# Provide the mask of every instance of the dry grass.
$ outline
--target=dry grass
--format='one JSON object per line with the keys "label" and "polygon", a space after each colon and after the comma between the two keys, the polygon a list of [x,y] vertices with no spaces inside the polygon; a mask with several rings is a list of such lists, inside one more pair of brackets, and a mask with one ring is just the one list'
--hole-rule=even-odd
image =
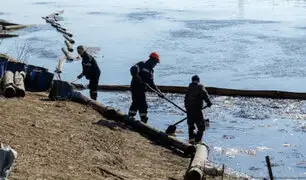
{"label": "dry grass", "polygon": [[[88,107],[72,102],[57,102],[42,100],[47,99],[47,95],[42,93],[28,93],[24,99],[10,99],[0,98],[0,132],[1,142],[9,145],[18,152],[18,156],[14,164],[13,170],[9,176],[9,180],[18,179],[87,179],[106,179],[182,179],[190,159],[181,158],[165,148],[153,145],[150,141],[136,133],[126,129],[113,121],[109,121],[100,116],[97,112]],[[99,125],[96,123],[100,121]]]}

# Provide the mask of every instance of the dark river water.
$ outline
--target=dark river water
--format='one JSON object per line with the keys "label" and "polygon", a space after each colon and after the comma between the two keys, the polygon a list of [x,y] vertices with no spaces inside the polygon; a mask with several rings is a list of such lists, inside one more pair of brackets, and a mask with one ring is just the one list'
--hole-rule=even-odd
{"label": "dark river water", "polygon": [[[18,57],[20,47],[25,44],[30,45],[28,63],[45,67],[51,71],[55,70],[58,60],[63,54],[60,49],[65,46],[63,36],[41,18],[55,11],[64,10],[60,24],[73,34],[77,45],[81,44],[92,47],[98,47],[102,50],[95,56],[102,70],[100,84],[130,84],[129,67],[138,61],[145,60],[150,52],[157,51],[161,57],[161,62],[155,69],[155,84],[187,86],[192,75],[198,74],[205,85],[226,88],[272,90],[281,90],[305,92],[306,84],[305,68],[306,64],[306,0],[226,0],[222,1],[204,0],[191,0],[187,1],[177,0],[162,1],[132,0],[127,1],[111,0],[81,0],[77,1],[63,0],[46,1],[28,0],[5,0],[0,7],[0,18],[22,24],[33,24],[34,26],[18,32],[19,38],[1,40],[0,51]],[[290,100],[276,100],[257,98],[248,98],[212,96],[213,107],[205,110],[206,117],[211,120],[210,127],[205,133],[204,139],[211,146],[210,160],[219,164],[224,164],[229,169],[242,172],[255,177],[267,177],[268,173],[265,164],[265,156],[269,155],[273,164],[274,175],[283,179],[306,178],[306,147],[305,143],[306,123],[306,101]],[[149,124],[160,129],[166,129],[169,124],[186,116],[169,103],[149,93]],[[99,97],[100,102],[127,112],[131,102],[130,93],[120,93],[100,92]],[[80,62],[64,63],[62,78],[71,82],[81,71]],[[178,126],[178,139],[187,140],[186,122]],[[165,95],[183,107],[183,95]],[[84,79],[78,82],[86,84],[88,82]]]}

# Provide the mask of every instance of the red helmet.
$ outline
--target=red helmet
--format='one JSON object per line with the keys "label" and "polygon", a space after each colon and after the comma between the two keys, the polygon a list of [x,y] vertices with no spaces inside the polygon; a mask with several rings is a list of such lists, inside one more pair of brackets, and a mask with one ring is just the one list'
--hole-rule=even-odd
{"label": "red helmet", "polygon": [[159,64],[160,62],[159,56],[156,52],[152,52],[149,57],[152,58],[156,59],[158,62]]}

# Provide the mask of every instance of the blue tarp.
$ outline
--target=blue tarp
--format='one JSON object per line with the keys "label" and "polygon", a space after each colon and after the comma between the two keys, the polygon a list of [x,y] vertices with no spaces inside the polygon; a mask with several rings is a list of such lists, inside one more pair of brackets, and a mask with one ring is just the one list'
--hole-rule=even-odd
{"label": "blue tarp", "polygon": [[4,74],[5,71],[8,70],[12,71],[14,73],[17,71],[25,71],[26,73],[25,83],[25,87],[27,91],[31,91],[40,92],[49,90],[51,86],[54,75],[54,74],[47,71],[49,70],[45,68],[32,65],[28,65],[23,63],[19,63],[8,61],[4,59],[0,59],[0,78],[2,78]]}

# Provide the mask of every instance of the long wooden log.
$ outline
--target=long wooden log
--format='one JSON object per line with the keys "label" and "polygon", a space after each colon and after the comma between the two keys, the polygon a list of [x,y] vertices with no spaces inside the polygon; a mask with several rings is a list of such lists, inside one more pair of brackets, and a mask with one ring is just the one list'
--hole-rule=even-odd
{"label": "long wooden log", "polygon": [[197,144],[196,147],[196,152],[185,175],[184,180],[202,180],[202,179],[204,175],[204,170],[205,164],[208,158],[208,154],[209,152],[207,147],[201,144]]}
{"label": "long wooden log", "polygon": [[137,121],[133,119],[128,119],[128,117],[127,116],[124,120],[124,123],[132,127],[139,132],[143,134],[144,134],[151,139],[159,142],[162,144],[167,145],[171,147],[173,147],[181,151],[186,155],[187,155],[191,154],[195,152],[195,147],[187,143],[181,141],[171,136],[170,136],[164,132],[152,127],[147,124],[140,121]]}
{"label": "long wooden log", "polygon": [[29,27],[31,26],[21,25],[11,25],[9,26],[3,26],[3,29],[6,30],[10,31],[15,30],[23,29],[24,28]]}
{"label": "long wooden log", "polygon": [[217,167],[215,167],[210,163],[208,163],[209,147],[205,144],[197,144],[196,147],[196,151],[194,155],[188,168],[184,177],[184,180],[202,180],[205,175],[216,177],[214,176],[223,176],[224,172],[224,167],[221,169]]}
{"label": "long wooden log", "polygon": [[68,51],[73,52],[73,47],[71,43],[67,40],[65,40],[65,43],[67,47]]}
{"label": "long wooden log", "polygon": [[53,22],[52,24],[51,22],[51,26],[55,27],[56,28],[60,28],[61,26],[57,23]]}
{"label": "long wooden log", "polygon": [[67,59],[68,60],[72,60],[70,61],[74,60],[74,57],[70,54],[72,53],[70,53],[64,48],[61,49],[62,51],[65,55]]}
{"label": "long wooden log", "polygon": [[105,118],[122,122],[133,127],[136,130],[144,134],[150,138],[151,139],[156,140],[162,143],[163,144],[176,148],[176,149],[182,151],[185,155],[189,155],[195,151],[195,147],[187,143],[180,141],[173,137],[168,135],[165,133],[147,125],[139,121],[133,120],[134,119],[129,119],[128,116],[111,108],[107,107],[100,103],[96,101],[90,99],[83,95],[79,92],[73,92],[71,98],[72,101],[75,101],[84,104],[89,105],[102,114]]}
{"label": "long wooden log", "polygon": [[74,40],[67,35],[65,34],[63,34],[64,38],[70,42],[72,44],[76,43],[75,42]]}
{"label": "long wooden log", "polygon": [[[279,91],[267,90],[268,91],[260,90],[245,90],[231,89],[212,87],[206,87],[207,90],[209,94],[213,95],[232,96],[254,97],[270,98],[279,99],[301,99],[305,100],[306,98],[306,93],[296,92],[283,91]],[[165,93],[172,93],[183,94],[187,91],[187,87],[179,86],[166,86],[160,85],[162,86],[158,86],[161,91]],[[130,89],[131,88],[127,85],[99,85],[97,90],[104,91],[129,91]],[[76,85],[81,87],[80,83]]]}
{"label": "long wooden log", "polygon": [[0,25],[5,26],[15,25],[19,25],[20,24],[13,23],[0,19]]}
{"label": "long wooden log", "polygon": [[58,31],[69,36],[70,37],[74,36],[70,33],[66,31],[60,27],[56,29],[58,30]]}
{"label": "long wooden log", "polygon": [[3,79],[3,83],[4,95],[5,97],[10,98],[14,97],[16,93],[14,86],[14,73],[11,71],[5,71]]}
{"label": "long wooden log", "polygon": [[7,38],[18,37],[18,35],[16,34],[9,34],[0,32],[0,38]]}
{"label": "long wooden log", "polygon": [[14,81],[16,93],[16,96],[19,97],[24,97],[25,95],[25,86],[24,81],[26,73],[23,71],[20,72],[18,71],[15,72]]}

